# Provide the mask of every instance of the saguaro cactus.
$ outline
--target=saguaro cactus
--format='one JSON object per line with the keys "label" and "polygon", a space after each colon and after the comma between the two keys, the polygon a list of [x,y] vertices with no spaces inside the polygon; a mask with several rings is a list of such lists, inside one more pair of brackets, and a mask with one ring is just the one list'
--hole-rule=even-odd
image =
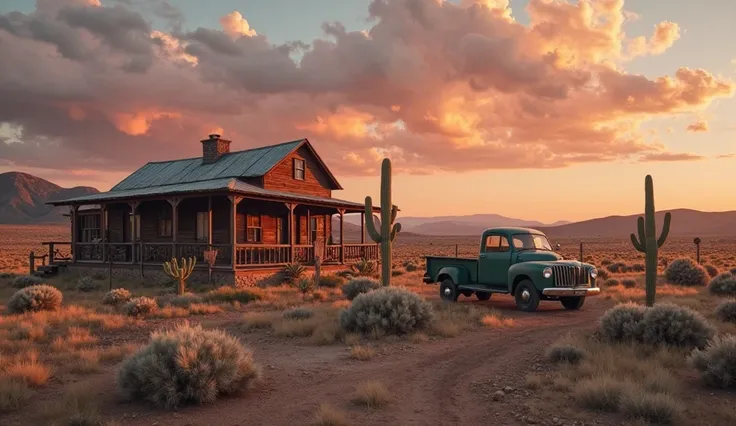
{"label": "saguaro cactus", "polygon": [[390,159],[386,158],[382,161],[381,178],[381,195],[380,232],[376,229],[373,214],[373,205],[371,197],[367,196],[365,200],[365,223],[368,232],[372,240],[380,245],[381,250],[382,278],[382,284],[385,286],[390,286],[392,265],[392,243],[401,229],[401,223],[394,223],[398,212],[398,207],[392,204],[391,169],[391,164]]}
{"label": "saguaro cactus", "polygon": [[178,281],[178,295],[184,295],[186,286],[186,281],[190,276],[196,264],[196,257],[192,257],[188,259],[184,258],[181,259],[181,267],[178,263],[176,258],[172,258],[171,262],[165,262],[163,266],[165,273]]}
{"label": "saguaro cactus", "polygon": [[660,238],[656,238],[655,210],[654,204],[653,181],[651,175],[647,175],[645,179],[645,217],[639,217],[637,222],[638,228],[638,239],[632,232],[631,240],[636,250],[646,254],[646,302],[647,306],[653,306],[655,301],[658,258],[658,250],[665,242],[670,229],[671,215],[669,212],[665,214],[662,232]]}

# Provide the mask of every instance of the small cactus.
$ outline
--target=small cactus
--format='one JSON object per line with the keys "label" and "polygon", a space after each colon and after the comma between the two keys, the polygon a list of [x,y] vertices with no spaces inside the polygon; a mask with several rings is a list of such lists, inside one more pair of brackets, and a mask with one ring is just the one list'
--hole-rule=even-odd
{"label": "small cactus", "polygon": [[188,259],[184,258],[181,259],[181,267],[178,263],[176,258],[172,258],[171,262],[165,262],[163,266],[165,273],[178,281],[178,295],[183,296],[185,293],[186,281],[190,276],[196,264],[196,257],[192,257]]}
{"label": "small cactus", "polygon": [[392,243],[401,229],[401,223],[394,223],[398,212],[398,207],[392,204],[391,167],[391,160],[385,157],[382,163],[381,178],[381,205],[380,232],[376,229],[374,221],[372,200],[370,196],[366,197],[365,202],[365,222],[367,230],[372,240],[381,245],[381,267],[382,265],[381,281],[384,286],[390,286],[392,263]]}
{"label": "small cactus", "polygon": [[665,215],[662,232],[659,238],[656,237],[655,210],[654,204],[653,181],[651,176],[647,175],[645,179],[645,217],[639,217],[637,222],[638,228],[638,239],[632,232],[631,240],[636,250],[646,254],[646,305],[652,307],[655,301],[656,291],[657,267],[658,263],[657,259],[658,253],[658,249],[665,243],[670,229],[671,215],[668,211]]}

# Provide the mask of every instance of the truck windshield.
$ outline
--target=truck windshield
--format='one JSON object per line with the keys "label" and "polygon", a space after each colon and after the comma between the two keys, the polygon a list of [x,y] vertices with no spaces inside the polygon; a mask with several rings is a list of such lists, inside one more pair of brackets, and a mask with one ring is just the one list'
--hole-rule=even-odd
{"label": "truck windshield", "polygon": [[516,234],[512,236],[514,248],[518,250],[535,250],[533,249],[553,251],[546,236],[538,234]]}

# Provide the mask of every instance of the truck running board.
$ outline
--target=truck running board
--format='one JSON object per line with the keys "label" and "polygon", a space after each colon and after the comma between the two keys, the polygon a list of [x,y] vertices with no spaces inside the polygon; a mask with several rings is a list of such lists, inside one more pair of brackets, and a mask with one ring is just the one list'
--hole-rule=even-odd
{"label": "truck running board", "polygon": [[482,292],[491,293],[508,293],[508,289],[497,289],[484,287],[474,286],[463,285],[459,285],[458,288],[460,291],[466,290]]}

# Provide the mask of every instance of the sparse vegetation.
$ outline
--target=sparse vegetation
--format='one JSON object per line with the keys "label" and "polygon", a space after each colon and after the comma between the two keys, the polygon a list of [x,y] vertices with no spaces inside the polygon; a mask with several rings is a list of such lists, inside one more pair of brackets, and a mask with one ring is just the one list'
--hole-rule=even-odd
{"label": "sparse vegetation", "polygon": [[98,282],[91,276],[83,276],[78,279],[77,284],[77,290],[81,292],[90,292],[98,290],[100,286]]}
{"label": "sparse vegetation", "polygon": [[103,297],[102,302],[103,304],[117,306],[127,302],[132,298],[132,294],[129,290],[122,288],[116,288],[106,293]]}
{"label": "sparse vegetation", "polygon": [[696,286],[705,285],[708,279],[708,275],[705,269],[690,258],[680,258],[671,262],[665,271],[665,276],[668,282],[675,284],[686,286]]}
{"label": "sparse vegetation", "polygon": [[39,277],[31,275],[22,275],[14,278],[12,283],[13,287],[18,288],[23,288],[36,285],[42,284],[43,280]]}
{"label": "sparse vegetation", "polygon": [[349,282],[342,286],[342,292],[345,297],[349,300],[354,300],[358,295],[369,292],[376,289],[380,288],[380,283],[376,280],[369,278],[360,277],[362,278],[352,278]]}
{"label": "sparse vegetation", "polygon": [[355,393],[354,402],[360,405],[364,405],[370,408],[380,408],[390,403],[391,395],[387,387],[382,383],[378,381],[369,381],[359,385],[356,389]]}
{"label": "sparse vegetation", "polygon": [[292,283],[299,279],[303,278],[306,272],[306,268],[301,264],[297,262],[293,262],[295,263],[290,263],[285,266],[283,271],[285,279],[287,283]]}
{"label": "sparse vegetation", "polygon": [[147,297],[136,297],[131,299],[124,305],[123,310],[128,316],[142,316],[150,314],[154,312],[158,309],[158,305],[155,299]]}
{"label": "sparse vegetation", "polygon": [[687,307],[670,304],[659,304],[647,309],[642,322],[643,330],[642,339],[644,343],[655,345],[661,344],[687,348],[703,348],[715,333],[714,329],[701,314]]}
{"label": "sparse vegetation", "polygon": [[130,398],[142,399],[164,408],[175,408],[187,403],[201,404],[212,402],[221,395],[230,394],[247,388],[260,374],[251,354],[237,339],[219,330],[206,330],[198,326],[191,326],[186,324],[171,330],[153,333],[148,344],[123,363],[118,374],[118,382],[123,392]]}
{"label": "sparse vegetation", "polygon": [[707,384],[714,387],[727,388],[736,388],[736,336],[732,335],[716,336],[703,350],[697,349],[694,350],[689,360],[691,364],[700,372],[702,380]]}
{"label": "sparse vegetation", "polygon": [[708,288],[711,294],[719,296],[736,296],[736,274],[729,272],[724,272],[711,279],[708,285]]}
{"label": "sparse vegetation", "polygon": [[720,303],[716,308],[714,312],[717,318],[723,322],[736,323],[736,299],[730,299]]}
{"label": "sparse vegetation", "polygon": [[600,330],[603,337],[612,342],[629,342],[641,340],[643,332],[642,323],[645,313],[645,307],[632,303],[620,304],[609,310],[600,318]]}

